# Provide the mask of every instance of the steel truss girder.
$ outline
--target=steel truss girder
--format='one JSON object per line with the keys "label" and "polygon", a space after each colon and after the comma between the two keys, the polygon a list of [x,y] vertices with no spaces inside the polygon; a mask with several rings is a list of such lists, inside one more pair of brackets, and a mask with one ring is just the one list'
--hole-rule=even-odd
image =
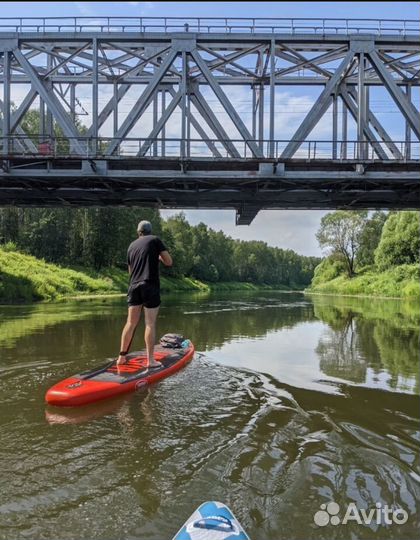
{"label": "steel truss girder", "polygon": [[191,54],[197,65],[202,72],[209,85],[221,103],[230,118],[241,135],[244,139],[255,156],[259,157],[263,157],[261,150],[253,139],[251,134],[248,130],[241,118],[233,106],[220,86],[205,62],[197,51],[193,50]]}
{"label": "steel truss girder", "polygon": [[292,157],[297,150],[301,145],[301,141],[304,141],[326,111],[332,101],[332,95],[336,90],[341,82],[346,69],[348,68],[354,57],[353,51],[348,51],[337,69],[314,104],[304,120],[295,133],[291,141],[286,147],[281,157],[285,159]]}
{"label": "steel truss girder", "polygon": [[157,137],[176,108],[179,104],[182,98],[182,92],[180,89],[173,97],[170,103],[163,112],[160,119],[155,125],[146,140],[143,144],[139,151],[138,156],[144,156],[147,152],[153,143],[153,139]]}
{"label": "steel truss girder", "polygon": [[[117,128],[107,150],[107,156],[119,159],[116,152],[143,116],[150,113],[153,117],[152,127],[138,135],[141,140],[139,158],[152,149],[155,156],[158,148],[157,135],[162,138],[162,150],[169,137],[168,119],[181,109],[183,139],[179,146],[188,154],[190,126],[198,135],[212,157],[219,159],[223,150],[233,161],[241,156],[232,134],[210,102],[203,88],[211,88],[226,116],[231,120],[250,152],[246,154],[250,159],[274,157],[272,139],[277,135],[274,88],[297,85],[317,85],[324,89],[281,155],[284,160],[298,159],[297,151],[332,103],[334,94],[334,137],[337,138],[337,96],[342,96],[346,107],[359,124],[359,134],[383,161],[404,160],[404,156],[368,105],[367,95],[360,95],[361,80],[364,89],[381,85],[386,89],[401,113],[401,122],[406,122],[406,142],[420,137],[420,117],[414,103],[420,83],[420,59],[417,36],[353,36],[266,34],[197,34],[193,33],[128,35],[111,32],[103,34],[87,32],[82,35],[58,34],[0,36],[0,85],[8,81],[9,89],[16,84],[29,84],[30,88],[18,109],[10,114],[2,133],[2,140],[7,142],[7,136],[21,135],[17,143],[23,154],[29,152],[36,154],[37,146],[21,129],[22,120],[38,95],[46,105],[46,118],[51,130],[51,114],[71,141],[75,154],[82,155],[90,137],[97,146],[96,134],[109,138],[107,119],[112,115]],[[229,85],[242,87],[255,97],[251,133],[241,112],[224,88]],[[92,99],[93,121],[84,134],[79,133],[76,122],[76,90]],[[98,95],[107,86],[113,86],[114,95],[102,106]],[[120,104],[129,109],[127,117],[120,125],[118,119]],[[171,102],[164,106],[163,97],[159,116],[157,104],[163,95],[173,96]],[[368,61],[360,74],[358,58],[361,53]],[[1,53],[9,50],[7,76]],[[133,105],[127,105],[130,90],[137,92]],[[76,177],[83,178],[85,171],[75,171]],[[336,158],[338,140],[333,140],[333,146]],[[270,122],[265,118],[264,107],[269,112]],[[64,90],[60,88],[61,84],[70,85]],[[12,111],[10,102],[6,110]],[[181,163],[185,156],[179,155]]]}
{"label": "steel truss girder", "polygon": [[194,89],[190,99],[210,128],[221,141],[230,156],[239,158],[240,155],[233,142],[231,142],[229,137],[223,126],[213,112],[204,97],[198,89]]}
{"label": "steel truss girder", "polygon": [[[283,86],[315,86],[319,87],[324,85],[328,82],[329,78],[322,76],[288,76],[275,78],[275,85],[280,87]],[[72,74],[61,74],[49,77],[52,84],[71,84],[84,85],[88,86],[92,84],[91,76]],[[222,86],[246,86],[259,81],[260,77],[256,75],[254,78],[247,76],[235,76],[221,75],[216,75],[217,82]],[[149,73],[139,76],[128,76],[118,81],[120,84],[141,85],[147,84],[150,80],[151,75]],[[396,85],[400,87],[409,84],[415,87],[420,87],[420,78],[418,75],[416,78],[404,79],[399,78],[395,79]],[[11,84],[31,84],[31,79],[24,74],[17,75],[13,74],[11,78]],[[174,85],[179,83],[179,77],[169,74],[162,79],[162,84]],[[382,87],[383,83],[378,77],[366,79],[366,86],[377,87]],[[98,81],[100,85],[105,85],[113,83],[110,76],[99,75]],[[349,85],[357,85],[357,76],[346,76],[346,83]],[[205,79],[201,75],[193,79],[200,84],[206,84]],[[0,71],[0,85],[4,83],[4,77]],[[266,85],[269,73],[262,82]]]}
{"label": "steel truss girder", "polygon": [[[384,142],[394,158],[399,159],[403,159],[403,155],[398,148],[394,143],[389,135],[373,112],[369,108],[368,115],[368,123],[370,123],[381,139]],[[358,96],[356,88],[351,88],[347,90],[349,94],[354,100],[357,103]],[[369,136],[367,133],[368,139],[372,140]],[[357,118],[357,113],[355,118]]]}
{"label": "steel truss girder", "polygon": [[[363,130],[364,134],[367,138],[372,144],[374,150],[378,157],[383,160],[387,160],[388,158],[386,153],[381,146],[377,141],[372,131],[369,126],[369,122],[364,122],[363,126]],[[340,90],[340,94],[347,108],[356,122],[358,121],[359,113],[359,108],[357,104],[357,99],[356,103],[352,100],[351,96],[345,87],[341,85]],[[370,119],[373,119],[373,115],[371,113]],[[358,94],[352,94],[356,96]]]}
{"label": "steel truss girder", "polygon": [[[17,139],[17,145],[23,150],[23,154],[25,151],[34,152],[36,153],[37,149],[32,140],[31,140],[20,126],[15,126],[16,132],[21,138]],[[3,102],[0,99],[0,112],[4,114]],[[13,121],[14,117],[12,115],[10,123],[10,129],[12,132]],[[0,117],[0,129],[3,133],[3,122]]]}
{"label": "steel truss girder", "polygon": [[[212,153],[213,156],[218,157],[222,157],[219,151],[215,145],[210,139],[204,128],[200,123],[195,117],[191,110],[187,109],[186,114],[188,119],[191,123],[192,126],[197,132]],[[170,95],[174,98],[176,94],[172,87],[167,89],[167,90]]]}
{"label": "steel truss girder", "polygon": [[177,51],[169,51],[162,64],[153,77],[142,94],[137,101],[132,110],[123,123],[118,131],[114,140],[110,145],[107,151],[107,155],[112,155],[117,148],[121,140],[125,138],[130,130],[147,107],[153,98],[153,93],[158,86],[169,67],[177,56]]}
{"label": "steel truss girder", "polygon": [[394,80],[384,66],[376,51],[372,50],[369,54],[370,61],[400,110],[419,140],[420,138],[420,115],[412,103],[408,101],[407,97],[396,84]]}
{"label": "steel truss girder", "polygon": [[[15,49],[13,53],[17,60],[29,75],[33,87],[48,106],[63,130],[64,134],[72,139],[76,139],[79,135],[78,131],[75,125],[71,123],[69,116],[66,113],[63,107],[54,94],[48,91],[29,62],[19,49]],[[74,146],[78,146],[78,142],[74,142]]]}

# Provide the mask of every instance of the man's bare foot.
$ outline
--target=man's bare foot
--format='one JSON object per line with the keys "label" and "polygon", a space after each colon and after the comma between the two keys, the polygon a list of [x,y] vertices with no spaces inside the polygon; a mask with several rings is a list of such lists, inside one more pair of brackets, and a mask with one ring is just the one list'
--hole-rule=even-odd
{"label": "man's bare foot", "polygon": [[119,355],[118,359],[117,360],[116,366],[117,364],[117,366],[125,364],[127,361],[127,359],[125,355],[123,356],[124,355]]}
{"label": "man's bare foot", "polygon": [[163,364],[160,362],[155,360],[153,361],[148,363],[148,365],[146,367],[149,369],[153,369],[157,368],[162,367]]}

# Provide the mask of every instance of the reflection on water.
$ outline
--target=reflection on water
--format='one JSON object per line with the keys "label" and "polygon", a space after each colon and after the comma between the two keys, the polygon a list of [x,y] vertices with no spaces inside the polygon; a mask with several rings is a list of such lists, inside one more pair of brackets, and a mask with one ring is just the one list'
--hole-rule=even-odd
{"label": "reflection on water", "polygon": [[342,330],[335,330],[331,328],[326,329],[320,337],[316,351],[320,359],[320,369],[325,374],[334,377],[340,377],[349,381],[357,383],[363,383],[366,379],[367,364],[364,357],[361,353],[360,340],[355,328],[355,323],[353,319],[349,317]]}
{"label": "reflection on water", "polygon": [[327,375],[370,386],[378,386],[389,389],[419,393],[419,345],[420,323],[419,309],[417,303],[387,300],[382,302],[349,298],[332,299],[324,297],[314,298],[314,315],[329,324],[320,339],[317,351],[320,358],[320,369]]}
{"label": "reflection on water", "polygon": [[[268,293],[250,294],[181,295],[166,299],[159,322],[159,332],[176,331],[189,336],[202,354],[181,372],[140,393],[72,410],[43,407],[44,390],[60,378],[94,365],[115,352],[125,313],[124,302],[112,301],[0,308],[1,473],[0,480],[0,538],[170,539],[193,509],[206,499],[219,499],[230,505],[251,536],[256,539],[415,538],[418,532],[420,491],[419,428],[419,307],[411,303]],[[406,525],[368,526],[353,523],[338,527],[316,528],[312,517],[322,503],[333,500],[343,507],[354,501],[361,508],[373,508],[376,502],[406,509],[410,516]],[[141,346],[141,331],[135,346]]]}

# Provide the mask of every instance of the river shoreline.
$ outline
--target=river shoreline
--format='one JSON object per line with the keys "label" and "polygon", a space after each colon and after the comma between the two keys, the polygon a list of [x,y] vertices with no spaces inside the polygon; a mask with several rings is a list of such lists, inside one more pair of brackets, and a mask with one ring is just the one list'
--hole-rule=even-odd
{"label": "river shoreline", "polygon": [[391,296],[377,295],[355,294],[346,294],[330,292],[321,292],[309,290],[302,291],[302,293],[309,296],[311,295],[324,296],[340,297],[347,298],[363,298],[379,300],[395,300],[410,301],[419,300],[418,296],[412,296],[408,297],[404,296]]}
{"label": "river shoreline", "polygon": [[[212,284],[201,282],[202,287],[190,288],[175,288],[161,287],[162,294],[191,293],[205,293],[209,294],[215,292],[223,293],[224,292],[248,292],[269,291],[293,294],[294,293],[303,293],[303,289],[287,289],[265,285],[261,286],[245,282],[243,283],[239,282],[229,283]],[[76,294],[61,295],[51,298],[46,298],[38,300],[27,301],[20,299],[14,301],[4,302],[0,300],[0,306],[38,305],[43,304],[63,303],[74,301],[84,301],[116,299],[126,297],[126,292],[120,292],[116,291],[107,293],[100,292],[96,293]]]}
{"label": "river shoreline", "polygon": [[340,296],[348,296],[372,298],[416,299],[420,298],[420,269],[418,264],[403,264],[380,270],[374,266],[363,268],[351,278],[328,263],[328,258],[316,270],[311,285],[305,289],[305,293]]}
{"label": "river shoreline", "polygon": [[[15,251],[7,251],[0,249],[0,305],[6,305],[25,304],[39,302],[91,297],[126,296],[128,284],[128,274],[126,269],[112,267],[99,270],[83,267],[65,267],[47,262],[42,259]],[[244,291],[275,290],[289,291],[293,289],[303,290],[307,283],[303,283],[290,286],[282,283],[270,284],[256,284],[249,282],[228,281],[224,282],[209,282],[186,276],[174,276],[161,274],[161,290],[165,293],[179,292]]]}
{"label": "river shoreline", "polygon": [[[45,302],[118,298],[126,295],[128,283],[127,271],[119,268],[105,268],[99,271],[83,267],[61,267],[19,252],[5,252],[0,250],[0,305],[15,305]],[[364,298],[412,300],[420,297],[419,269],[417,264],[396,266],[383,272],[378,272],[371,269],[364,271],[350,279],[343,275],[324,280],[328,275],[315,275],[311,285],[297,284],[288,285],[282,284],[258,284],[250,282],[206,282],[190,277],[161,275],[161,289],[163,293],[176,293],[180,292],[193,293],[232,292],[236,291],[249,292],[267,291],[296,292],[307,294]]]}

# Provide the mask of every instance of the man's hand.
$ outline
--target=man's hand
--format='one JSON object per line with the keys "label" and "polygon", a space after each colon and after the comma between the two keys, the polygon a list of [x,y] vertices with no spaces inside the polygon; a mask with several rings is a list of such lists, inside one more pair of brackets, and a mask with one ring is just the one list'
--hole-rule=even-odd
{"label": "man's hand", "polygon": [[166,251],[162,251],[159,256],[159,260],[166,266],[172,266],[173,262],[171,255],[165,250]]}

